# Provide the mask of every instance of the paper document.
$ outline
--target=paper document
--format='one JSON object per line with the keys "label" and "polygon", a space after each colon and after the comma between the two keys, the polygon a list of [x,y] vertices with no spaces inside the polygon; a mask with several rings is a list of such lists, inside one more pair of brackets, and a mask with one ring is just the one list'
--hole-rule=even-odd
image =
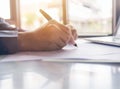
{"label": "paper document", "polygon": [[[85,59],[83,60],[88,59],[101,59],[99,58],[104,59],[104,58],[109,59],[114,58],[119,59],[120,57],[120,48],[118,47],[109,46],[97,44],[95,44],[87,42],[82,42],[82,40],[78,40],[76,41],[78,46],[79,47],[75,47],[71,45],[68,45],[62,49],[57,51],[52,51],[36,52],[20,52],[16,54],[9,55],[1,58],[0,59],[1,62],[8,61],[18,61],[31,60],[35,60],[50,59],[54,58],[61,59],[75,59],[80,60]],[[112,55],[110,54],[115,54],[118,56],[116,57],[111,57]]]}

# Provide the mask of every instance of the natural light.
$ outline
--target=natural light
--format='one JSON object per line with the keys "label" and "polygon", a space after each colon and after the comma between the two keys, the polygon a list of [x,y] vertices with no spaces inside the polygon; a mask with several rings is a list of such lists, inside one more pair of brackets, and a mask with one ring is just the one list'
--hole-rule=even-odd
{"label": "natural light", "polygon": [[104,0],[104,2],[101,0],[79,0],[81,1],[77,0],[69,0],[68,3],[68,11],[69,19],[68,17],[70,24],[71,24],[75,27],[77,28],[75,29],[79,29],[78,32],[81,35],[91,35],[89,34],[93,35],[110,34],[112,31],[112,0]]}
{"label": "natural light", "polygon": [[10,19],[10,0],[3,0],[1,1],[0,2],[0,8],[1,6],[0,10],[1,14],[0,12],[0,17],[7,19]]}

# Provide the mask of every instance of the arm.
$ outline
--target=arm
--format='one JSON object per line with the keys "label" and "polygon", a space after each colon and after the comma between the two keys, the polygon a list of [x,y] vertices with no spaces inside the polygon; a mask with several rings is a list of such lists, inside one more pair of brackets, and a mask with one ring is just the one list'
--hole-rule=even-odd
{"label": "arm", "polygon": [[18,51],[18,47],[16,46],[18,46],[17,41],[17,32],[15,28],[12,28],[7,22],[6,23],[4,19],[0,18],[0,56],[1,54],[5,54],[16,53]]}
{"label": "arm", "polygon": [[[34,30],[35,31],[29,32],[18,32],[14,29],[8,26],[9,24],[5,24],[6,26],[3,28],[0,24],[0,31],[2,31],[2,29],[5,29],[8,31],[5,33],[4,34],[4,37],[2,37],[3,35],[1,35],[3,32],[0,32],[0,50],[0,54],[6,54],[15,53],[19,51],[48,51],[57,50],[61,49],[70,42],[74,41],[73,40],[73,38],[71,41],[71,30],[67,27],[61,24],[56,22],[53,20],[50,21],[46,24],[43,26]],[[15,34],[11,34],[12,30],[14,33]],[[75,34],[73,35],[78,35],[74,32]],[[7,25],[7,28],[5,28],[6,27]],[[9,39],[8,37],[9,35]]]}
{"label": "arm", "polygon": [[31,47],[30,46],[32,38],[32,32],[19,32],[18,35],[18,45],[19,51],[30,51]]}
{"label": "arm", "polygon": [[[18,52],[18,49],[17,44],[18,46],[17,41],[17,36],[16,35],[14,36],[10,34],[12,33],[8,32],[5,32],[4,35],[4,37],[2,36],[0,36],[0,54],[9,54]],[[2,33],[1,32],[0,30],[0,33],[1,34],[4,34]]]}

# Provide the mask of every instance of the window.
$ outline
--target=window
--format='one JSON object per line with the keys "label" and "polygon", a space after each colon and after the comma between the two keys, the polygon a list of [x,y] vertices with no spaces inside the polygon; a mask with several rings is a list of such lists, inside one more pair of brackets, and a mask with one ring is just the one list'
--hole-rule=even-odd
{"label": "window", "polygon": [[94,36],[99,35],[108,35],[112,33],[112,21],[113,13],[112,15],[113,9],[113,0],[67,0],[67,9],[68,13],[67,11],[68,19],[67,17],[68,22],[74,26],[77,30],[79,35],[81,36],[85,35],[90,36],[96,35]]}
{"label": "window", "polygon": [[1,0],[0,3],[0,13],[1,11],[0,16],[1,17],[5,19],[11,24],[15,26],[20,27],[20,22],[19,17],[20,19],[19,14],[19,0]]}
{"label": "window", "polygon": [[1,14],[0,12],[0,17],[7,19],[10,19],[10,0],[1,0],[0,3],[0,8],[1,6],[0,10]]}
{"label": "window", "polygon": [[60,0],[20,0],[20,9],[21,9],[20,11],[21,15],[20,13],[21,17],[21,28],[23,28],[27,30],[32,30],[38,27],[39,26],[40,26],[47,21],[44,17],[40,14],[39,9],[43,9],[44,10],[51,16],[56,20],[62,22],[62,10],[61,12],[62,8],[62,1]]}
{"label": "window", "polygon": [[[71,24],[76,28],[79,35],[82,36],[89,36],[104,35],[108,35],[112,33],[112,29],[113,15],[112,13],[114,8],[113,3],[115,1],[116,1],[117,4],[120,2],[115,0],[0,0],[0,7],[1,7],[0,11],[2,12],[0,15],[2,17],[7,19],[11,24],[15,24],[16,26],[24,29],[31,30],[36,28],[39,26],[40,26],[47,21],[39,12],[39,10],[40,8],[44,10],[49,14],[55,19],[60,22],[65,24],[67,23]],[[117,11],[117,18],[120,11],[118,5],[117,5],[118,10]],[[3,10],[4,7],[4,12]]]}

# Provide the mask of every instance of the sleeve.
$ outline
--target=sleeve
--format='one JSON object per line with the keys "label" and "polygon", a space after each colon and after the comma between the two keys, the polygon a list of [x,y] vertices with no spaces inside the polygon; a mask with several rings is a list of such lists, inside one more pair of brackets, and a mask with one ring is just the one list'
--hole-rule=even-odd
{"label": "sleeve", "polygon": [[3,18],[0,18],[0,55],[9,54],[18,52],[18,40],[17,42],[18,33],[17,29],[12,27],[6,22],[5,21]]}

